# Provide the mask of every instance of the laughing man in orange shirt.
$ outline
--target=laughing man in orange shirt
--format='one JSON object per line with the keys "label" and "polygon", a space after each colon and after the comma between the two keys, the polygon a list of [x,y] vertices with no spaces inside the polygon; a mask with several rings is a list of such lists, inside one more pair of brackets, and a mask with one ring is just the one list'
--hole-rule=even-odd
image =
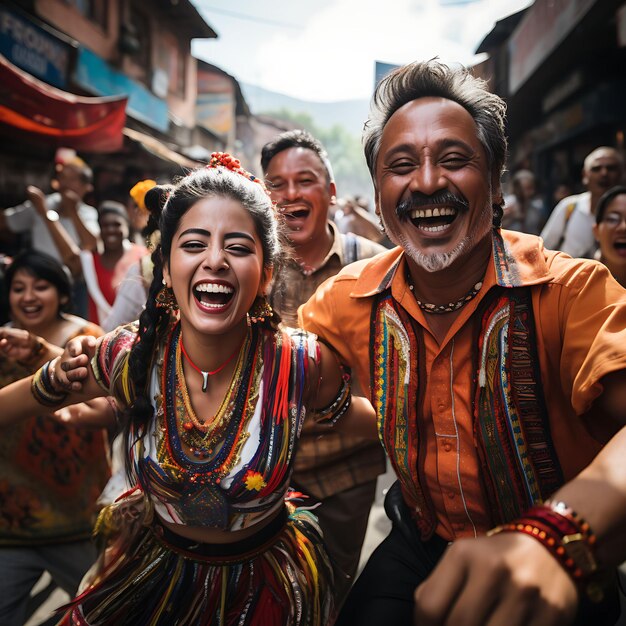
{"label": "laughing man in orange shirt", "polygon": [[[338,625],[412,624],[414,591],[435,569],[450,542],[474,540],[496,527],[496,536],[481,540],[494,555],[474,577],[438,577],[446,592],[432,593],[417,608],[418,624],[500,625],[570,623],[576,611],[576,585],[582,592],[592,578],[593,539],[587,527],[568,509],[546,500],[587,465],[621,425],[612,398],[626,382],[626,294],[601,264],[546,250],[538,237],[501,230],[502,200],[500,177],[506,160],[505,103],[463,69],[451,69],[435,61],[401,67],[381,82],[374,97],[372,115],[365,131],[365,152],[375,185],[377,206],[388,236],[398,247],[371,260],[352,264],[324,283],[299,312],[301,325],[332,346],[357,377],[377,411],[380,438],[399,479],[385,502],[394,528],[370,560],[344,606]],[[605,624],[613,595],[605,593],[605,604],[593,605],[581,596],[577,623]],[[448,568],[462,572],[457,549],[443,559]],[[576,554],[566,543],[579,535]]]}

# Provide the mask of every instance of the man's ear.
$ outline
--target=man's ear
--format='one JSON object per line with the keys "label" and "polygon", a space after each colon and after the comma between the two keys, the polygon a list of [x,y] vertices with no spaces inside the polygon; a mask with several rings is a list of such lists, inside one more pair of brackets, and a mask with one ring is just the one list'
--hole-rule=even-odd
{"label": "man's ear", "polygon": [[375,186],[374,189],[374,207],[375,215],[380,219],[381,215],[380,202],[380,195],[377,188]]}
{"label": "man's ear", "polygon": [[334,206],[336,204],[337,200],[337,192],[336,185],[334,182],[330,182],[329,185],[329,192],[331,197],[330,202],[330,206]]}

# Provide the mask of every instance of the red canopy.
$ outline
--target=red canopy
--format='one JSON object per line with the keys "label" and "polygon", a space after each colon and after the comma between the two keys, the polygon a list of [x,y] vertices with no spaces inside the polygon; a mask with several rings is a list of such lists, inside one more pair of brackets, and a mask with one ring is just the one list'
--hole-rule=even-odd
{"label": "red canopy", "polygon": [[113,152],[123,148],[123,129],[125,125],[127,96],[97,97],[83,97],[65,92],[46,84],[16,67],[0,54],[0,124],[24,137],[87,152]]}

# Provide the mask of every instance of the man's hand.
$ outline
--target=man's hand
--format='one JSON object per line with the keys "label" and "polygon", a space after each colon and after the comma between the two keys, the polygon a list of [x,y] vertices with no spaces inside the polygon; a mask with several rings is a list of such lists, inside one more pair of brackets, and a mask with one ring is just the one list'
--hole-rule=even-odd
{"label": "man's hand", "polygon": [[575,584],[553,556],[535,539],[520,533],[503,533],[490,537],[458,540],[448,549],[440,563],[428,579],[415,590],[415,624],[421,626],[563,626],[571,623],[575,616],[578,598]]}
{"label": "man's hand", "polygon": [[26,192],[27,197],[31,202],[37,211],[40,216],[45,218],[47,215],[48,208],[46,204],[46,199],[45,195],[42,190],[35,186],[31,185],[27,187]]}
{"label": "man's hand", "polygon": [[60,384],[64,387],[69,390],[78,392],[82,390],[82,381],[86,380],[89,374],[89,363],[95,352],[97,341],[95,337],[91,336],[79,336],[69,341],[65,348],[65,350],[55,368],[55,375]]}

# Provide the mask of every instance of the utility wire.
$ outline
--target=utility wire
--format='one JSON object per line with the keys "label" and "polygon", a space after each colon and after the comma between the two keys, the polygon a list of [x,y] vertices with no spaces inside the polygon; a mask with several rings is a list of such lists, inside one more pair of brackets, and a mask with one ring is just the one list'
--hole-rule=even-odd
{"label": "utility wire", "polygon": [[213,12],[240,19],[285,28],[299,29],[302,27],[295,24],[266,19],[248,14],[244,14],[217,8],[200,1],[196,1],[195,3],[198,8],[208,13]]}

